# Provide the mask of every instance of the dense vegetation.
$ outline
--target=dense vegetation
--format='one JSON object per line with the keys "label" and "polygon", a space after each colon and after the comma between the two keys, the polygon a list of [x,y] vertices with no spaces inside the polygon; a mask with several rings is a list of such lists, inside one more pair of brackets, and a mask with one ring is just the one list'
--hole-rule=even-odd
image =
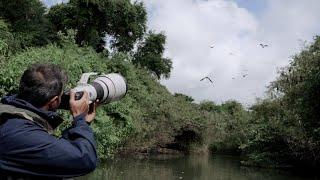
{"label": "dense vegetation", "polygon": [[273,165],[291,164],[296,165],[319,166],[320,160],[320,93],[320,37],[316,36],[314,42],[309,46],[304,48],[301,53],[295,55],[289,65],[280,70],[278,78],[269,87],[270,98],[257,103],[252,108],[252,121],[250,122],[253,130],[248,139],[247,146],[243,149],[248,151],[252,160],[263,163],[270,159]]}
{"label": "dense vegetation", "polygon": [[[120,72],[127,79],[129,91],[125,98],[119,101],[99,107],[96,119],[92,126],[97,137],[99,157],[104,159],[119,153],[137,152],[156,153],[174,153],[178,151],[186,153],[199,152],[232,153],[243,154],[248,158],[242,164],[251,165],[281,167],[291,165],[306,165],[315,167],[319,166],[320,134],[320,37],[315,37],[315,41],[300,53],[294,56],[290,65],[280,70],[278,78],[269,85],[269,98],[257,101],[253,106],[247,109],[237,102],[232,100],[219,104],[209,101],[195,103],[192,97],[180,93],[172,94],[157,81],[162,78],[169,78],[172,67],[171,59],[163,56],[166,34],[153,31],[146,32],[146,12],[144,4],[127,0],[107,0],[103,1],[91,0],[71,0],[66,4],[62,4],[46,9],[39,0],[5,0],[0,2],[0,63],[2,67],[0,73],[0,95],[12,94],[17,92],[19,79],[22,73],[28,65],[40,62],[48,62],[58,64],[68,72],[70,81],[67,88],[74,87],[82,72],[96,72],[101,73]],[[57,137],[71,121],[66,121],[56,132]],[[70,120],[69,112],[61,111],[62,116]],[[106,43],[110,45],[108,50],[104,47]]]}

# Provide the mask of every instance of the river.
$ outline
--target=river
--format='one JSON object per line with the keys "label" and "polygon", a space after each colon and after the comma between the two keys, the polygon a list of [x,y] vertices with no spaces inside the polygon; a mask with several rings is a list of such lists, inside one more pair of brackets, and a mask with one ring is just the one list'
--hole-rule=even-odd
{"label": "river", "polygon": [[136,156],[133,158],[125,158],[114,160],[110,162],[102,164],[92,173],[86,176],[75,178],[78,180],[106,180],[104,179],[113,180],[120,179],[139,180],[173,180],[177,179],[192,180],[210,180],[214,179],[221,180],[278,180],[286,180],[319,179],[319,177],[312,176],[307,177],[301,173],[299,175],[289,171],[271,169],[247,167],[240,166],[239,157],[222,155],[204,156],[197,155],[199,156],[183,156],[179,157],[161,156],[147,158]]}

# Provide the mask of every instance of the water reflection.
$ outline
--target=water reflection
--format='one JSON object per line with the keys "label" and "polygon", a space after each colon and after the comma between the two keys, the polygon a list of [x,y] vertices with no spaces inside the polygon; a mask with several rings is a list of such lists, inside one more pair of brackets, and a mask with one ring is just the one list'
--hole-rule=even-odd
{"label": "water reflection", "polygon": [[108,179],[119,179],[142,180],[161,180],[174,179],[197,180],[209,180],[213,179],[222,180],[234,179],[241,180],[254,180],[258,179],[275,180],[284,180],[319,179],[315,177],[310,178],[294,176],[291,172],[271,169],[248,168],[240,166],[238,157],[217,155],[215,156],[197,156],[177,157],[159,156],[146,159],[137,157],[131,158],[120,159],[101,165],[95,172],[83,177],[77,178],[79,180],[99,179],[103,180]]}

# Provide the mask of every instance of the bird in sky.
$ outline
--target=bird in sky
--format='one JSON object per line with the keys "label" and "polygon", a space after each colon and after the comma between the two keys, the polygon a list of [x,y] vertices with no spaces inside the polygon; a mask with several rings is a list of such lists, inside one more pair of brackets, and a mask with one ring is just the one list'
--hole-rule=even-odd
{"label": "bird in sky", "polygon": [[260,43],[259,45],[263,48],[268,47],[268,44],[264,44]]}
{"label": "bird in sky", "polygon": [[209,77],[205,77],[200,80],[201,81],[205,80],[203,79],[208,79],[212,84],[213,82]]}
{"label": "bird in sky", "polygon": [[211,45],[210,48],[214,48],[214,45]]}
{"label": "bird in sky", "polygon": [[241,76],[243,77],[244,78],[249,74],[245,74]]}

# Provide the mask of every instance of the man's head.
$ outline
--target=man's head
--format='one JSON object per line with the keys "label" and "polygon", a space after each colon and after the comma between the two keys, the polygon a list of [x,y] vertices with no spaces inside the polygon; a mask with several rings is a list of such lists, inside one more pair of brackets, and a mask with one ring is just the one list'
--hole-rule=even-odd
{"label": "man's head", "polygon": [[59,66],[51,64],[33,64],[24,72],[21,78],[20,83],[18,98],[22,99],[27,101],[36,107],[40,108],[44,108],[48,110],[54,110],[60,105],[62,91],[64,86],[67,81],[67,75]]}

